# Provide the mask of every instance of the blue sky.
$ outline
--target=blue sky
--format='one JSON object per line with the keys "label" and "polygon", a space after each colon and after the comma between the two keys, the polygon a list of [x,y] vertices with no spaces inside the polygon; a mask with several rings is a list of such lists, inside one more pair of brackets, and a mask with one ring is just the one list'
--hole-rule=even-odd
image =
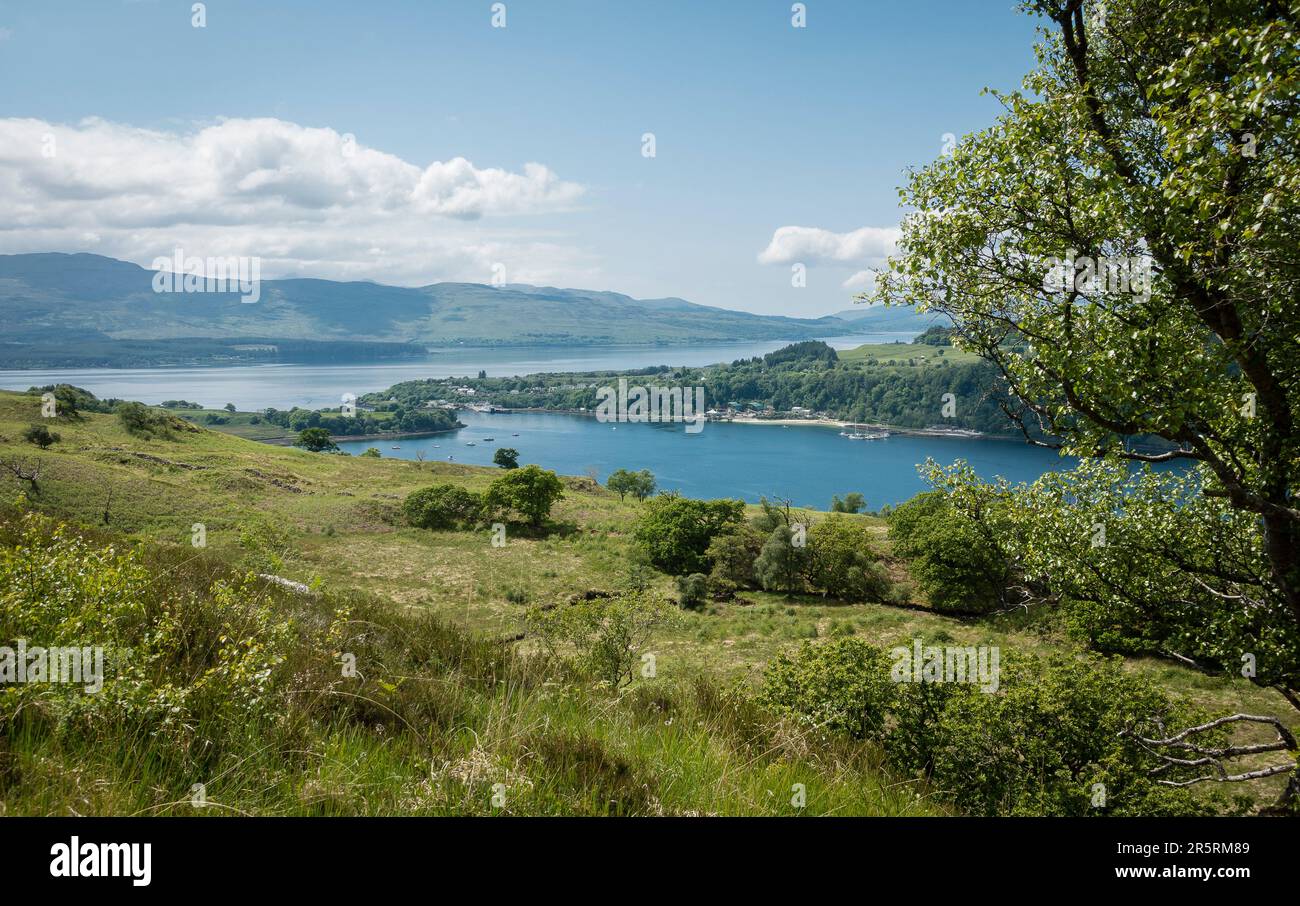
{"label": "blue sky", "polygon": [[[189,1],[0,2],[0,190],[14,197],[0,227],[0,252],[84,249],[147,263],[181,245],[197,254],[260,254],[266,275],[295,273],[416,284],[452,279],[487,282],[498,262],[508,279],[620,291],[641,297],[674,296],[728,308],[813,316],[848,307],[854,291],[844,282],[873,262],[886,233],[844,237],[864,228],[887,232],[899,223],[897,189],[906,167],[934,159],[946,133],[962,134],[990,124],[998,110],[980,87],[1014,88],[1033,62],[1034,23],[1009,0],[807,0],[807,28],[791,27],[791,2],[579,2],[575,0],[506,0],[506,28],[492,28],[492,2],[206,2],[206,27],[194,28]],[[330,159],[330,136],[350,136],[372,154],[350,155],[343,172]],[[425,177],[419,203],[397,200],[432,163],[469,161]],[[798,226],[820,232],[795,235],[759,262],[780,229]],[[807,287],[791,287],[792,260],[807,263]],[[35,144],[52,136],[58,152],[33,156]],[[645,132],[655,135],[656,157],[641,154]]]}

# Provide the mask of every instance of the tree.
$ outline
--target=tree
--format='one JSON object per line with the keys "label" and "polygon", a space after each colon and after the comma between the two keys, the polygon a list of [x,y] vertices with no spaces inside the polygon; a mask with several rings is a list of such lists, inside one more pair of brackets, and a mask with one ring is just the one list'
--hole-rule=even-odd
{"label": "tree", "polygon": [[519,467],[518,460],[519,452],[512,448],[498,448],[494,454],[493,463],[504,469],[515,469]]}
{"label": "tree", "polygon": [[[1029,440],[1084,457],[1193,464],[1201,498],[1220,500],[1249,518],[1241,525],[1262,557],[1262,574],[1222,569],[1212,551],[1187,552],[1177,560],[1139,564],[1153,576],[1171,568],[1186,570],[1220,597],[1242,623],[1268,622],[1267,632],[1300,638],[1300,509],[1295,502],[1300,459],[1300,348],[1294,341],[1300,319],[1295,238],[1300,219],[1300,91],[1300,28],[1293,4],[1263,0],[1106,0],[1104,15],[1086,9],[1083,0],[1032,0],[1024,8],[1043,17],[1040,66],[1025,79],[1024,91],[999,96],[1006,112],[993,127],[962,139],[949,156],[913,173],[901,199],[916,210],[904,223],[898,254],[876,284],[882,301],[911,303],[952,317],[957,345],[976,350],[995,366],[1016,401],[1005,409]],[[1154,452],[1131,444],[1139,436],[1159,438],[1165,447]],[[1290,679],[1278,687],[1299,708],[1300,691]],[[1293,772],[1288,796],[1300,799],[1300,779]]]}
{"label": "tree", "polygon": [[710,580],[716,590],[726,592],[741,588],[753,588],[759,584],[754,571],[754,564],[763,549],[764,537],[748,523],[740,522],[712,539],[706,551],[706,558],[712,565]]}
{"label": "tree", "polygon": [[943,493],[931,491],[920,495],[894,509],[889,515],[889,531],[895,554],[909,561],[909,572],[935,610],[972,612],[992,610],[1003,601],[1011,573],[1008,556],[997,543],[999,531],[978,513],[957,508]]}
{"label": "tree", "polygon": [[332,441],[328,430],[320,427],[312,427],[301,430],[294,445],[312,452],[331,452],[338,449],[337,445]]}
{"label": "tree", "polygon": [[706,553],[713,538],[743,521],[744,505],[742,501],[725,499],[706,501],[682,497],[675,493],[663,493],[649,500],[634,528],[634,539],[646,554],[655,568],[673,575],[706,572],[711,568]]}
{"label": "tree", "polygon": [[564,485],[555,472],[543,469],[536,465],[529,465],[522,468],[510,470],[492,482],[484,496],[485,506],[490,509],[512,509],[522,514],[532,526],[539,527],[549,515],[552,505],[563,497]]}
{"label": "tree", "polygon": [[56,432],[52,432],[44,425],[36,424],[25,429],[22,436],[24,440],[37,446],[43,450],[60,441],[62,437]]}
{"label": "tree", "polygon": [[627,494],[631,494],[639,500],[643,500],[653,494],[656,482],[652,473],[648,470],[641,470],[635,473],[625,469],[618,469],[612,473],[607,480],[607,487],[619,495],[622,501]]}
{"label": "tree", "polygon": [[484,503],[479,496],[469,491],[451,484],[442,484],[428,487],[412,492],[403,502],[403,513],[408,522],[415,527],[430,529],[446,529],[475,522]]}
{"label": "tree", "polygon": [[808,563],[809,554],[807,546],[798,544],[794,529],[785,525],[777,525],[771,532],[754,564],[754,572],[765,590],[784,591],[788,596],[803,590],[803,575]]}
{"label": "tree", "polygon": [[228,412],[233,414],[237,411],[235,404],[227,402],[223,408]]}
{"label": "tree", "polygon": [[855,514],[861,512],[865,506],[865,500],[862,494],[858,492],[851,492],[842,499],[837,495],[833,497],[831,508],[831,512]]}
{"label": "tree", "polygon": [[884,600],[890,586],[889,578],[879,561],[881,556],[874,546],[872,531],[864,524],[838,515],[813,524],[808,533],[809,558],[808,569],[808,582],[827,596],[849,601]]}

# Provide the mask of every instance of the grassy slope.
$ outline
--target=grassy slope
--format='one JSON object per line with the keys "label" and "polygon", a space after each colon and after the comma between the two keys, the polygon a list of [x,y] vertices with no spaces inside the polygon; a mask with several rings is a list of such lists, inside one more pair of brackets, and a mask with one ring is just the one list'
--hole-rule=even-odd
{"label": "grassy slope", "polygon": [[[396,513],[406,493],[435,482],[450,482],[480,491],[497,474],[496,470],[452,464],[330,456],[259,444],[207,430],[167,440],[143,441],[126,434],[110,416],[88,415],[83,421],[56,426],[64,440],[43,454],[17,439],[38,408],[35,398],[0,392],[0,458],[42,459],[41,493],[31,501],[39,510],[88,523],[99,523],[111,491],[109,529],[166,544],[188,545],[192,523],[205,523],[212,553],[239,561],[238,529],[259,520],[284,532],[289,543],[284,575],[304,582],[320,579],[328,589],[358,589],[412,612],[430,610],[467,627],[498,637],[516,632],[525,603],[553,601],[589,589],[608,588],[629,562],[629,533],[638,508],[582,479],[566,479],[571,488],[552,514],[563,528],[546,538],[511,537],[505,548],[492,548],[488,532],[428,532],[402,527]],[[996,644],[1007,650],[1042,651],[1071,644],[1048,629],[1011,617],[973,623],[913,609],[847,604],[810,597],[792,599],[760,592],[745,594],[747,603],[716,604],[699,613],[685,613],[683,623],[654,643],[660,679],[687,681],[701,670],[713,676],[755,678],[769,657],[808,638],[849,632],[885,645],[908,644],[917,636],[933,643]],[[1133,669],[1147,671],[1213,710],[1291,715],[1279,696],[1245,682],[1206,676],[1159,661],[1134,661]],[[0,477],[0,494],[12,499],[20,484],[7,473]],[[886,808],[875,799],[848,805],[850,812]],[[747,811],[738,800],[728,800],[723,811]],[[883,525],[868,516],[868,520],[883,538]],[[660,577],[664,592],[672,591],[669,578]]]}

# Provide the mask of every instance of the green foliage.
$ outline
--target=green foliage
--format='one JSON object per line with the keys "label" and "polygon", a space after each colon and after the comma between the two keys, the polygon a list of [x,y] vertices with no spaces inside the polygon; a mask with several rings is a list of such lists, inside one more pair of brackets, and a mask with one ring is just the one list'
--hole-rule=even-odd
{"label": "green foliage", "polygon": [[809,556],[807,566],[807,577],[810,585],[826,594],[845,601],[881,601],[886,599],[890,586],[888,575],[879,561],[881,555],[875,548],[871,531],[862,523],[837,516],[833,516],[812,525],[808,532]]}
{"label": "green foliage", "polygon": [[858,492],[850,492],[842,499],[837,495],[833,497],[832,503],[830,508],[831,512],[854,514],[861,512],[865,507],[865,500],[862,494]]}
{"label": "green foliage", "polygon": [[45,425],[36,424],[25,429],[22,435],[24,441],[31,443],[44,450],[61,440],[61,436],[56,432],[51,432]]}
{"label": "green foliage", "polygon": [[165,412],[160,412],[138,402],[122,402],[117,404],[114,410],[123,428],[133,435],[146,439],[157,437],[170,437],[176,429],[195,430],[179,419]]}
{"label": "green foliage", "polygon": [[536,465],[529,465],[522,468],[509,471],[492,482],[484,496],[484,507],[489,510],[513,510],[523,515],[530,525],[540,527],[549,515],[552,505],[564,496],[564,484],[555,472],[543,469]]}
{"label": "green foliage", "polygon": [[634,529],[634,539],[642,548],[655,568],[673,575],[681,575],[709,571],[708,548],[714,538],[744,519],[743,501],[722,499],[707,501],[685,498],[673,492],[650,498]]}
{"label": "green foliage", "polygon": [[374,458],[381,458],[382,455],[379,449],[375,447],[369,447],[359,455],[363,457]]}
{"label": "green foliage", "polygon": [[1009,578],[1008,556],[998,545],[994,528],[953,506],[941,492],[926,492],[895,508],[889,515],[889,530],[895,554],[909,560],[909,571],[932,607],[941,611],[989,611],[1001,604]]}
{"label": "green foliage", "polygon": [[612,491],[619,494],[620,500],[624,499],[625,495],[631,494],[639,500],[643,500],[653,494],[655,487],[655,478],[649,470],[642,470],[634,472],[624,469],[618,469],[611,473],[607,481],[607,487]]}
{"label": "green foliage", "polygon": [[707,601],[709,592],[709,577],[700,573],[694,573],[677,578],[677,585],[680,606],[686,609],[698,609]]}
{"label": "green foliage", "polygon": [[723,532],[712,539],[706,551],[705,559],[712,564],[710,583],[716,590],[726,593],[741,588],[756,588],[759,583],[754,571],[754,564],[761,553],[764,541],[763,535],[747,522],[740,522],[729,527]]}
{"label": "green foliage", "polygon": [[658,629],[668,627],[676,621],[677,610],[661,598],[650,594],[630,592],[530,610],[527,618],[530,632],[536,634],[550,655],[559,658],[572,657],[574,665],[582,674],[607,684],[614,689],[633,681],[643,650]]}
{"label": "green foliage", "polygon": [[793,526],[779,525],[774,527],[762,547],[759,556],[754,563],[754,572],[763,588],[793,594],[804,589],[804,576],[810,561],[810,553],[806,544],[799,544],[799,529]]}
{"label": "green foliage", "polygon": [[[1226,603],[1215,610],[1243,626],[1283,600],[1295,633],[1300,630],[1300,516],[1295,505],[1300,478],[1300,294],[1296,293],[1295,235],[1300,216],[1300,120],[1295,107],[1300,75],[1300,30],[1293,3],[1105,0],[1105,27],[1079,3],[1039,1],[1024,5],[1044,18],[1037,68],[1024,79],[1023,90],[1000,96],[1005,112],[994,125],[964,138],[949,155],[911,173],[900,200],[916,214],[905,218],[899,253],[877,282],[876,298],[950,315],[963,345],[992,361],[1019,402],[1011,408],[1027,424],[1045,426],[1071,455],[1131,459],[1151,454],[1132,449],[1132,437],[1159,438],[1171,456],[1203,464],[1201,491],[1244,514],[1233,549],[1264,552],[1265,576],[1225,570],[1198,554],[1185,566]],[[1237,586],[1266,585],[1263,594],[1239,594]]]}
{"label": "green foliage", "polygon": [[301,447],[311,452],[330,452],[338,449],[337,445],[333,442],[327,429],[319,427],[310,427],[300,431],[293,446]]}
{"label": "green foliage", "polygon": [[791,717],[820,735],[839,733],[861,740],[879,740],[884,732],[888,713],[897,690],[889,675],[889,661],[882,650],[860,639],[842,638],[823,643],[805,643],[796,655],[781,654],[767,665],[759,701],[776,713]]}
{"label": "green foliage", "polygon": [[[962,808],[977,815],[1164,815],[1212,813],[1211,804],[1193,800],[1186,790],[1168,790],[1156,785],[1149,772],[1160,765],[1157,759],[1123,731],[1152,726],[1157,719],[1167,726],[1189,726],[1201,718],[1148,682],[1127,673],[1120,661],[1084,661],[1060,657],[1045,661],[1022,661],[1003,666],[1002,693],[990,695],[968,688],[950,697],[934,730],[932,779]],[[1167,771],[1161,779],[1174,779],[1179,775]],[[900,732],[911,731],[900,721]]]}
{"label": "green foliage", "polygon": [[412,526],[427,529],[448,529],[475,523],[483,507],[482,497],[455,485],[441,484],[414,491],[406,497],[402,507],[403,515]]}
{"label": "green foliage", "polygon": [[[1058,657],[1046,660],[1015,658],[1001,664],[999,691],[987,692],[977,685],[955,682],[895,682],[891,676],[894,654],[857,638],[840,638],[822,643],[806,643],[795,655],[781,655],[768,664],[759,698],[766,707],[813,730],[879,742],[891,761],[899,769],[928,776],[959,808],[978,815],[1173,815],[1213,813],[1216,803],[1160,786],[1150,772],[1161,762],[1129,734],[1157,726],[1188,726],[1201,716],[1148,681],[1127,673],[1120,661]],[[1162,772],[1160,780],[1192,776],[1199,766]]]}
{"label": "green foliage", "polygon": [[493,463],[503,469],[515,469],[519,467],[518,459],[519,455],[518,451],[513,448],[498,448],[495,452],[493,459]]}

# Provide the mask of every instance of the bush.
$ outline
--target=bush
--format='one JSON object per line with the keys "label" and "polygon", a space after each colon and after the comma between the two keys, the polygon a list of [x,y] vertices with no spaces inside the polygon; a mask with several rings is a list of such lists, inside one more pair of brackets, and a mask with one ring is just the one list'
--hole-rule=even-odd
{"label": "bush", "polygon": [[823,643],[806,642],[796,655],[781,654],[768,664],[760,697],[761,702],[775,713],[793,717],[802,724],[824,732],[843,733],[855,739],[881,739],[896,691],[890,676],[890,663],[884,650],[851,636]]}
{"label": "bush", "polygon": [[501,468],[509,470],[519,468],[518,460],[519,454],[517,450],[513,448],[498,448],[495,452],[492,462]]}
{"label": "bush", "polygon": [[1189,726],[1197,717],[1146,679],[1126,673],[1120,659],[1084,661],[1063,656],[1047,661],[1025,659],[1004,667],[1001,694],[981,694],[970,687],[948,700],[934,732],[932,778],[963,810],[982,815],[1161,815],[1213,813],[1207,802],[1198,803],[1187,791],[1161,788],[1149,774],[1159,761],[1121,731],[1161,718],[1167,726]]}
{"label": "bush", "polygon": [[61,437],[58,433],[52,432],[44,425],[37,424],[29,427],[21,434],[24,440],[37,446],[43,450],[60,441]]}
{"label": "bush", "polygon": [[140,402],[123,402],[116,405],[115,412],[122,426],[132,435],[148,439],[157,436],[169,436],[179,419],[162,412],[157,412]]}
{"label": "bush", "polygon": [[682,497],[675,493],[663,493],[649,500],[634,529],[634,538],[644,551],[655,568],[673,575],[708,572],[712,568],[706,554],[713,539],[743,521],[744,505],[742,501],[725,499],[706,501]]}
{"label": "bush", "polygon": [[536,635],[551,656],[562,659],[572,650],[574,665],[580,672],[616,688],[633,680],[641,652],[656,629],[671,624],[676,618],[676,609],[660,598],[644,593],[627,592],[622,594],[531,610],[527,619],[530,631]]}
{"label": "bush", "polygon": [[949,504],[942,492],[925,492],[901,505],[889,515],[889,530],[896,554],[908,559],[911,574],[933,608],[942,611],[970,611],[985,612],[995,608],[1002,602],[1009,571],[1006,555],[994,540],[989,527],[964,514]]}
{"label": "bush", "polygon": [[479,496],[469,491],[450,484],[441,484],[414,491],[403,502],[402,511],[407,521],[413,526],[426,529],[447,529],[476,522],[482,507],[482,502]]}
{"label": "bush", "polygon": [[564,496],[564,486],[558,475],[553,471],[543,469],[536,465],[529,465],[523,468],[510,470],[492,482],[483,498],[484,507],[489,510],[513,510],[523,515],[531,526],[538,527],[546,520],[554,503]]}
{"label": "bush", "polygon": [[708,597],[709,587],[709,577],[699,573],[694,573],[687,576],[679,577],[677,583],[680,605],[686,609],[697,609],[705,603]]}

